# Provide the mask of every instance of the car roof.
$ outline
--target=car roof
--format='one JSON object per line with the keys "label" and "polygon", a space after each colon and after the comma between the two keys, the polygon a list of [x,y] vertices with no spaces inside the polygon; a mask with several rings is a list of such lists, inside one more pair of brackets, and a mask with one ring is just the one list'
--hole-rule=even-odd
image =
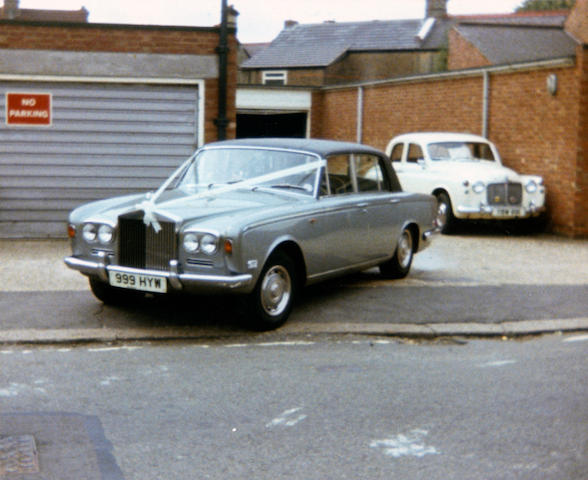
{"label": "car roof", "polygon": [[373,154],[386,157],[382,151],[366,145],[352,142],[346,142],[331,140],[294,138],[250,138],[248,139],[240,139],[220,141],[207,144],[204,148],[219,147],[227,146],[230,147],[265,148],[294,150],[312,153],[325,157],[325,156],[348,153],[356,153]]}
{"label": "car roof", "polygon": [[445,132],[414,132],[412,133],[408,133],[397,136],[392,141],[396,142],[400,141],[404,142],[413,141],[424,143],[444,142],[453,141],[462,141],[489,142],[489,140],[481,136],[467,133]]}

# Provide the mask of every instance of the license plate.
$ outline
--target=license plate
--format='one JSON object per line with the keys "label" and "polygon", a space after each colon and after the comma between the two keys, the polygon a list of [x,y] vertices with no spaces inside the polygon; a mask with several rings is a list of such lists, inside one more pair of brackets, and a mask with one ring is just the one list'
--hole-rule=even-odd
{"label": "license plate", "polygon": [[121,288],[131,289],[149,292],[160,293],[167,293],[167,279],[164,277],[114,271],[110,270],[109,273],[109,277],[110,285]]}
{"label": "license plate", "polygon": [[499,208],[493,210],[493,216],[500,217],[513,217],[520,216],[521,210],[518,208]]}

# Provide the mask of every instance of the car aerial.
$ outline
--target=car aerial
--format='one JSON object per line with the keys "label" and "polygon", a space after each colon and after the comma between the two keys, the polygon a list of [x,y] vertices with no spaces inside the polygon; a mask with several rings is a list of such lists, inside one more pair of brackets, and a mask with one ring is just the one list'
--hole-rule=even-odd
{"label": "car aerial", "polygon": [[503,166],[497,149],[493,143],[481,136],[457,133],[410,133],[395,137],[388,144],[386,152],[390,157],[403,189],[407,191],[433,194],[438,199],[438,208],[437,224],[443,233],[449,233],[456,224],[456,219],[479,219],[502,220],[538,218],[545,211],[545,189],[542,177],[535,175],[521,175],[513,170]]}
{"label": "car aerial", "polygon": [[428,246],[435,230],[436,202],[433,196],[402,192],[389,160],[383,152],[360,144],[323,140],[297,139],[244,139],[211,143],[199,149],[154,192],[96,201],[77,208],[70,214],[68,230],[73,254],[65,259],[66,265],[89,277],[90,288],[96,297],[105,303],[116,303],[147,294],[159,295],[183,292],[196,294],[225,293],[241,294],[251,328],[262,330],[277,328],[288,318],[297,293],[302,286],[342,274],[377,266],[385,277],[401,278],[409,273],[414,254]]}

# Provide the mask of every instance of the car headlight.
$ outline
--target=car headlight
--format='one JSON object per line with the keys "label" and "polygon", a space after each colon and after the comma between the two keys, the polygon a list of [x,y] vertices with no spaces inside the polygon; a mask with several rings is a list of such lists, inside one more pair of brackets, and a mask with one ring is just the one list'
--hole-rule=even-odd
{"label": "car headlight", "polygon": [[536,181],[534,180],[530,180],[525,186],[525,190],[530,194],[535,193],[538,189],[538,185]]}
{"label": "car headlight", "polygon": [[96,241],[97,235],[97,228],[95,224],[88,223],[83,226],[82,231],[82,235],[85,241],[89,243],[92,243]]}
{"label": "car headlight", "polygon": [[216,253],[218,246],[218,238],[213,235],[209,234],[205,234],[201,239],[201,250],[205,253],[209,255]]}
{"label": "car headlight", "polygon": [[481,181],[477,181],[472,185],[472,189],[475,193],[479,194],[484,192],[485,190],[485,184]]}
{"label": "car headlight", "polygon": [[190,253],[194,253],[199,250],[200,243],[197,234],[193,233],[189,233],[184,236],[184,238],[183,245],[186,252]]}
{"label": "car headlight", "polygon": [[114,235],[114,229],[109,225],[103,224],[99,226],[97,234],[98,239],[101,244],[109,244],[113,241]]}

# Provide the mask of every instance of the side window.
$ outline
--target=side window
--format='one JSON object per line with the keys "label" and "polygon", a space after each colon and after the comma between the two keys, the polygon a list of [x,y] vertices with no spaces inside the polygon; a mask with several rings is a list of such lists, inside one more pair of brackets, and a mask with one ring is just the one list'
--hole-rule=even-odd
{"label": "side window", "polygon": [[357,181],[358,192],[376,192],[389,189],[384,183],[386,178],[382,169],[382,165],[381,161],[378,157],[370,155],[361,155],[355,157],[355,170]]}
{"label": "side window", "polygon": [[392,151],[391,154],[391,158],[392,162],[400,162],[402,158],[402,156],[404,144],[400,143],[394,146]]}
{"label": "side window", "polygon": [[422,150],[420,146],[415,144],[410,144],[409,147],[407,159],[407,162],[412,163],[417,163],[419,159],[420,160],[424,160],[424,156]]}
{"label": "side window", "polygon": [[327,163],[321,183],[321,195],[338,195],[353,192],[353,186],[350,175],[350,168],[349,155],[335,155],[327,158]]}

